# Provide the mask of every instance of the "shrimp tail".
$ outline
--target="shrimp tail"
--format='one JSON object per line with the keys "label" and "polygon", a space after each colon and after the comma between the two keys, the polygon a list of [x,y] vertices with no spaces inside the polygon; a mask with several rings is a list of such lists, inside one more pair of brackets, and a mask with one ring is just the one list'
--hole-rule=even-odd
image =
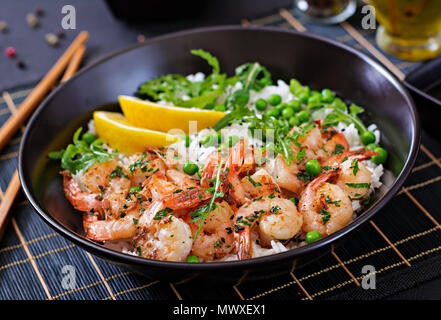
{"label": "shrimp tail", "polygon": [[83,192],[79,184],[69,171],[65,170],[59,173],[63,176],[63,186],[66,197],[76,210],[83,211],[83,212],[98,211],[102,208],[102,202],[98,198],[96,194],[91,193],[87,192]]}
{"label": "shrimp tail", "polygon": [[340,168],[336,168],[326,173],[321,175],[316,178],[309,184],[305,190],[311,190],[315,192],[315,191],[325,183],[338,177],[340,170]]}
{"label": "shrimp tail", "polygon": [[252,250],[250,233],[250,229],[246,229],[238,233],[236,240],[237,256],[239,260],[244,260],[253,258],[252,257]]}

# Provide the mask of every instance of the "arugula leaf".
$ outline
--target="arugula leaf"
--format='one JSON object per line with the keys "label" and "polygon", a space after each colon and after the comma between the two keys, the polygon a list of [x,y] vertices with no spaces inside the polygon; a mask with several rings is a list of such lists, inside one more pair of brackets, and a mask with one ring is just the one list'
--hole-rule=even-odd
{"label": "arugula leaf", "polygon": [[272,83],[271,75],[265,67],[256,62],[257,63],[246,63],[236,68],[235,72],[236,74],[233,79],[242,83],[242,89],[235,90],[234,92],[230,93],[226,99],[226,105],[228,108],[233,110],[212,127],[216,130],[219,130],[237,120],[242,120],[245,116],[250,116],[254,114],[247,106],[250,96],[250,91],[252,90],[259,91]]}
{"label": "arugula leaf", "polygon": [[[191,108],[203,108],[208,105],[214,104],[218,96],[224,93],[227,82],[226,75],[220,73],[220,67],[218,59],[209,53],[201,49],[194,49],[191,53],[205,60],[212,68],[212,73],[206,77],[204,81],[196,81],[192,82],[182,75],[176,74],[165,75],[148,81],[140,85],[137,92],[137,96],[155,101],[163,100],[177,106]],[[190,97],[187,99],[183,99],[184,96]]]}
{"label": "arugula leaf", "polygon": [[69,144],[66,149],[48,153],[49,158],[57,160],[61,159],[61,167],[64,169],[69,171],[74,174],[86,170],[95,163],[99,163],[107,161],[111,159],[113,155],[108,153],[104,147],[102,147],[102,139],[97,139],[89,145],[86,142],[79,139],[83,128],[79,127],[75,132],[73,136],[73,144]]}
{"label": "arugula leaf", "polygon": [[241,82],[245,90],[251,89],[256,91],[260,91],[266,86],[272,84],[271,75],[269,71],[263,66],[256,62],[254,63],[246,63],[236,68],[235,71],[237,79]]}
{"label": "arugula leaf", "polygon": [[339,121],[348,124],[353,123],[355,127],[359,132],[361,134],[366,131],[368,131],[366,127],[358,116],[358,114],[364,112],[364,109],[352,103],[349,107],[349,113],[346,113],[346,106],[343,102],[343,105],[334,103],[326,106],[328,108],[332,108],[333,111],[327,115],[324,121],[325,126],[333,125],[337,125]]}
{"label": "arugula leaf", "polygon": [[220,67],[218,59],[212,55],[208,52],[203,50],[204,49],[194,49],[190,52],[194,55],[198,56],[207,61],[207,62],[213,69],[213,73],[215,74],[219,74],[220,72]]}

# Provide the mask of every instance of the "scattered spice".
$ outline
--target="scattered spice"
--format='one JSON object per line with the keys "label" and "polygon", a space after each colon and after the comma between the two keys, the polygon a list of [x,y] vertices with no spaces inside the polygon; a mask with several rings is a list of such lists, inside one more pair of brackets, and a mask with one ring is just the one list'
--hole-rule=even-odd
{"label": "scattered spice", "polygon": [[27,24],[31,27],[34,28],[38,27],[39,23],[39,21],[35,14],[31,13],[28,13],[26,16],[26,20]]}
{"label": "scattered spice", "polygon": [[5,49],[5,55],[9,58],[14,58],[16,55],[16,49],[14,47],[10,46]]}

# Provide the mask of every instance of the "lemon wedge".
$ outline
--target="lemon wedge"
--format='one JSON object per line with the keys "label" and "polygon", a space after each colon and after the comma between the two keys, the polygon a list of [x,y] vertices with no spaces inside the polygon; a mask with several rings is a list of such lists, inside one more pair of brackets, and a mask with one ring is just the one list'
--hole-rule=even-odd
{"label": "lemon wedge", "polygon": [[135,97],[120,95],[118,99],[123,112],[128,121],[137,127],[164,132],[174,129],[179,129],[189,134],[189,125],[190,121],[197,121],[197,131],[213,126],[227,114],[223,112],[199,109],[193,109],[164,105],[158,104],[153,102],[142,100]]}
{"label": "lemon wedge", "polygon": [[180,140],[180,139],[172,135],[136,127],[129,123],[125,117],[122,114],[114,112],[96,111],[93,116],[96,132],[101,139],[112,148],[124,153],[133,153],[145,151],[145,147],[148,146],[162,147],[171,144]]}

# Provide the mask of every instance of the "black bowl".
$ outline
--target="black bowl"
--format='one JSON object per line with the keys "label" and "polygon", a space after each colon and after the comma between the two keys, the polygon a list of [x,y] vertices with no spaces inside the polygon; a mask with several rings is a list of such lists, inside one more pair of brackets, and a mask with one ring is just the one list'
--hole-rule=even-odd
{"label": "black bowl", "polygon": [[[388,202],[399,189],[410,172],[417,154],[420,136],[419,122],[412,99],[397,79],[371,58],[349,47],[315,35],[276,28],[226,26],[192,30],[162,36],[111,55],[81,71],[47,97],[32,117],[22,140],[19,157],[19,170],[21,182],[26,195],[38,214],[53,228],[62,235],[86,250],[109,261],[126,267],[149,278],[175,280],[202,275],[217,279],[235,279],[248,274],[252,278],[272,275],[289,270],[297,257],[316,257],[328,249],[330,244],[356,228],[370,218]],[[115,108],[118,94],[134,94],[139,84],[146,80],[163,74],[174,73],[186,74],[209,70],[204,62],[188,53],[194,48],[202,48],[211,52],[219,58],[223,70],[232,75],[236,66],[249,61],[257,61],[268,67],[274,78],[289,80],[292,76],[317,89],[330,88],[342,96],[366,108],[368,123],[375,122],[382,131],[382,144],[390,153],[388,164],[389,179],[385,178],[385,184],[374,203],[351,223],[334,234],[312,244],[284,253],[245,261],[196,264],[158,261],[146,259],[113,251],[87,239],[83,235],[81,215],[69,204],[63,193],[59,166],[47,158],[47,152],[65,147],[77,127],[86,124],[93,110],[100,106]]]}

